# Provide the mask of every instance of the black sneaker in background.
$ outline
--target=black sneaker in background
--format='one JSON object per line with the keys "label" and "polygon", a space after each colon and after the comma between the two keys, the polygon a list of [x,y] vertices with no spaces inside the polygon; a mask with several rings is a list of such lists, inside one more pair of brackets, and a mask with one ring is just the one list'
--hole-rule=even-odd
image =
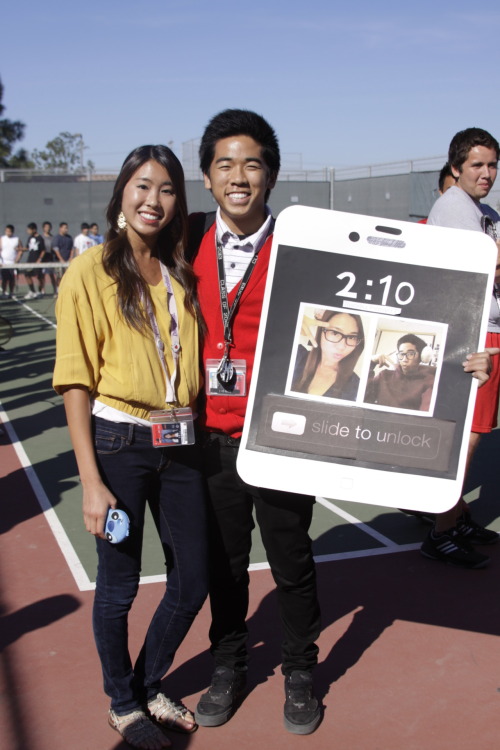
{"label": "black sneaker in background", "polygon": [[421,554],[428,558],[440,561],[456,566],[465,568],[476,569],[483,568],[489,563],[489,557],[478,552],[461,536],[456,528],[454,528],[442,533],[436,534],[433,528],[428,534],[421,547]]}
{"label": "black sneaker in background", "polygon": [[496,532],[480,525],[472,519],[470,513],[463,513],[457,522],[457,531],[466,541],[472,544],[493,544],[497,542],[500,535]]}
{"label": "black sneaker in background", "polygon": [[295,670],[285,677],[285,693],[286,699],[284,707],[284,725],[289,732],[301,735],[306,735],[314,732],[321,720],[321,708],[313,693],[312,674],[305,671]]}

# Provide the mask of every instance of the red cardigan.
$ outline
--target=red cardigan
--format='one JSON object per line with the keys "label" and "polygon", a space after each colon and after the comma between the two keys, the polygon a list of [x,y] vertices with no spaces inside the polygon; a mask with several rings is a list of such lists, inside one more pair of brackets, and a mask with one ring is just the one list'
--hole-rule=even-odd
{"label": "red cardigan", "polygon": [[[240,300],[232,321],[233,346],[230,352],[232,359],[245,359],[247,368],[247,377],[246,390],[248,394],[252,372],[259,325],[273,236],[270,235],[261,249],[253,272]],[[198,295],[201,309],[207,328],[207,332],[202,350],[203,369],[207,359],[221,359],[224,352],[224,342],[222,316],[220,303],[215,236],[216,226],[214,222],[203,237],[193,265],[198,281]],[[239,437],[242,432],[248,397],[218,395],[214,396],[206,395],[206,404],[200,415],[200,423],[205,430],[222,432],[233,437]],[[237,292],[238,285],[227,295],[230,307]]]}

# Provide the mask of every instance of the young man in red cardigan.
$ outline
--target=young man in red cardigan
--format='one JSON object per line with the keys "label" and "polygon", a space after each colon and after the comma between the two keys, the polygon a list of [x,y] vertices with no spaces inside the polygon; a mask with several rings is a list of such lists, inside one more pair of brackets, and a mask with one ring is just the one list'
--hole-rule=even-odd
{"label": "young man in red cardigan", "polygon": [[202,226],[199,245],[193,262],[198,281],[199,300],[206,327],[202,352],[206,374],[206,400],[201,416],[205,470],[209,489],[211,520],[210,598],[212,614],[210,637],[215,666],[209,690],[200,697],[195,716],[201,726],[217,726],[229,720],[245,691],[248,657],[247,647],[248,571],[254,508],[276,587],[284,636],[282,644],[282,669],[285,679],[284,721],[286,729],[295,734],[313,733],[321,720],[321,707],[313,692],[312,671],[317,662],[320,615],[309,529],[314,501],[312,497],[245,485],[236,472],[236,459],[246,408],[271,247],[274,221],[266,203],[279,173],[280,153],[275,131],[261,116],[247,110],[225,110],[211,119],[203,135],[200,148],[200,162],[206,187],[219,205],[215,215],[193,215],[192,220]]}

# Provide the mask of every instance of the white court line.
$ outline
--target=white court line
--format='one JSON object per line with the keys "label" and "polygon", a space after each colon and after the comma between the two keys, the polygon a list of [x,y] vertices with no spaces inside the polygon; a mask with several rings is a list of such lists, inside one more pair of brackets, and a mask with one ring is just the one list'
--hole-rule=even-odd
{"label": "white court line", "polygon": [[339,553],[335,553],[315,556],[316,563],[328,562],[367,557],[378,556],[386,554],[392,554],[400,552],[404,552],[417,550],[421,548],[421,542],[401,545],[394,545],[390,547],[374,548]]}
{"label": "white court line", "polygon": [[[414,551],[420,549],[421,542],[401,545],[390,544],[392,546],[356,550],[346,552],[318,555],[314,556],[315,563],[336,562],[351,559],[378,556],[403,552]],[[146,576],[141,578],[141,583],[163,583],[167,580],[165,574],[154,576]],[[249,565],[249,572],[264,570],[269,570],[271,566],[266,562],[261,563],[253,563]]]}
{"label": "white court line", "polygon": [[[53,322],[48,319],[28,305],[17,298],[15,301],[34,315],[42,320],[47,324],[57,330],[57,325]],[[43,294],[40,298],[41,299],[43,298]]]}
{"label": "white court line", "polygon": [[[69,569],[80,591],[94,590],[95,584],[89,578],[70,540],[53,507],[31,462],[8,416],[0,401],[0,418],[6,430],[12,445],[30,484],[48,525],[65,559]],[[16,300],[21,306],[53,328],[57,329],[57,325],[20,300]]]}
{"label": "white court line", "polygon": [[386,547],[399,550],[401,546],[396,544],[393,540],[389,539],[355,517],[340,508],[330,501],[323,497],[317,497],[316,501],[325,507],[341,517],[381,543]]}
{"label": "white court line", "polygon": [[47,522],[57,542],[80,591],[89,590],[94,587],[87,574],[78,556],[53,508],[47,495],[27,455],[25,450],[14,429],[7,414],[0,402],[0,418],[8,434],[10,441],[23,468]]}

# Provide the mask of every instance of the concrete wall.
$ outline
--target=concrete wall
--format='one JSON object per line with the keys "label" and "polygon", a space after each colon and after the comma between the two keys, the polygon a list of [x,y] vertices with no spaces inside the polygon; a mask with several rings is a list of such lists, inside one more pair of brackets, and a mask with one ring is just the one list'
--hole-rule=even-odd
{"label": "concrete wall", "polygon": [[410,174],[392,176],[372,177],[363,179],[343,180],[334,183],[334,200],[333,205],[336,210],[387,218],[408,220],[409,214],[409,196]]}
{"label": "concrete wall", "polygon": [[334,185],[334,209],[344,211],[407,221],[416,221],[428,216],[431,207],[438,196],[437,187],[439,172],[413,172],[405,174],[336,181]]}
{"label": "concrete wall", "polygon": [[[106,228],[105,211],[112,192],[114,181],[66,182],[53,179],[49,181],[0,182],[0,230],[8,223],[15,225],[17,234],[24,239],[26,224],[34,220],[41,227],[42,222],[47,220],[52,222],[55,234],[60,221],[68,221],[71,235],[79,234],[81,221],[98,222],[102,233]],[[426,216],[436,196],[434,190],[437,184],[437,172],[428,172],[338,181],[334,183],[333,207],[337,210],[410,221]],[[330,205],[330,182],[279,181],[271,194],[270,205],[275,216],[287,206],[298,204],[329,209]],[[201,181],[187,181],[188,204],[191,211],[210,211],[215,209],[215,202]]]}
{"label": "concrete wall", "polygon": [[104,213],[112,191],[114,182],[45,182],[11,183],[0,183],[0,227],[2,231],[7,223],[15,225],[17,235],[24,239],[26,225],[33,221],[38,224],[39,230],[44,221],[50,221],[53,226],[53,233],[57,233],[57,227],[61,221],[67,221],[70,233],[74,236],[80,232],[80,225],[83,221],[90,222],[96,221],[102,230],[106,225]]}

